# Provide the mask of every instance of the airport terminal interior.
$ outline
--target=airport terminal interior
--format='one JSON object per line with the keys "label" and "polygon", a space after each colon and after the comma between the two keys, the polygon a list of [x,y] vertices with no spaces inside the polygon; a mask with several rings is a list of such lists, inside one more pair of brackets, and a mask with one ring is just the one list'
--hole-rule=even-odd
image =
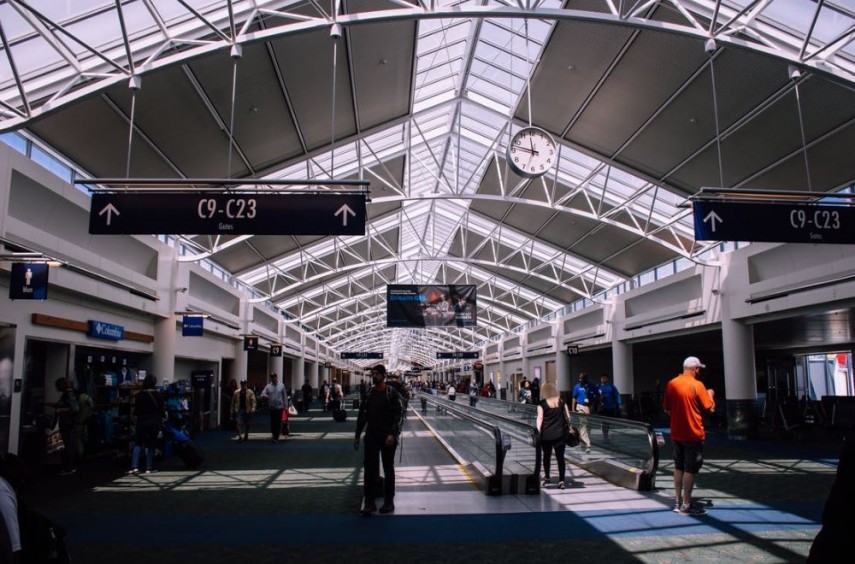
{"label": "airport terminal interior", "polygon": [[[855,415],[855,2],[845,0],[0,0],[0,467],[27,508],[26,542],[37,519],[48,540],[21,562],[162,562],[582,562],[805,561],[819,532]],[[354,449],[357,417],[377,364],[405,388],[406,404],[395,459],[394,511],[363,515],[363,447]],[[690,356],[703,365],[699,377],[714,394],[716,409],[704,416],[704,460],[695,484],[696,513],[675,511],[674,444],[662,394]],[[539,391],[551,383],[570,404],[581,373],[596,385],[604,374],[618,392],[615,411],[571,414],[582,443],[566,447],[566,480],[548,474],[536,425]],[[165,414],[151,472],[132,472],[136,409],[147,376],[162,394]],[[258,409],[243,437],[235,427],[232,400],[241,381],[258,394]],[[263,392],[275,372],[294,411],[282,420]],[[74,425],[61,426],[65,382],[76,391]]]}

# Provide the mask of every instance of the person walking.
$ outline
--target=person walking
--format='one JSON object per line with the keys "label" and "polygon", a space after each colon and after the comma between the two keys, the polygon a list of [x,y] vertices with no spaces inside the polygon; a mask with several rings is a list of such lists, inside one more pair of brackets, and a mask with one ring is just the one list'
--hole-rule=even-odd
{"label": "person walking", "polygon": [[165,411],[165,402],[161,393],[156,389],[157,379],[153,374],[147,374],[144,380],[142,389],[134,395],[132,416],[135,423],[135,442],[132,454],[131,468],[128,473],[133,474],[140,472],[140,457],[144,449],[146,454],[146,465],[145,474],[155,472],[153,465],[158,436],[162,428]]}
{"label": "person walking", "polygon": [[702,416],[704,411],[711,412],[715,411],[714,393],[713,389],[706,389],[698,378],[701,369],[706,367],[697,357],[691,356],[684,360],[682,373],[668,382],[665,389],[663,404],[664,411],[670,415],[670,426],[674,449],[674,484],[676,501],[674,511],[684,515],[701,516],[707,513],[706,509],[692,501],[692,493],[697,474],[702,466],[705,435]]}
{"label": "person walking", "polygon": [[470,406],[475,407],[478,401],[479,389],[478,384],[474,377],[470,380],[469,393],[469,398]]}
{"label": "person walking", "polygon": [[248,441],[248,436],[251,424],[252,415],[255,413],[257,405],[256,397],[253,391],[247,388],[247,384],[246,380],[242,380],[238,391],[233,394],[230,409],[232,419],[235,421],[238,434],[235,438],[238,442],[242,441]]}
{"label": "person walking", "polygon": [[302,393],[302,400],[300,403],[300,411],[303,413],[307,413],[309,410],[312,401],[313,391],[312,385],[310,384],[309,380],[306,380],[301,389]]}
{"label": "person walking", "polygon": [[447,398],[451,401],[455,401],[456,399],[456,388],[454,384],[455,383],[449,382],[446,389]]}
{"label": "person walking", "polygon": [[278,374],[274,372],[270,374],[270,382],[264,389],[261,394],[262,397],[267,399],[268,405],[272,443],[278,443],[281,430],[282,414],[287,405],[287,398],[285,386],[278,379]]}
{"label": "person walking", "polygon": [[537,405],[537,416],[536,425],[541,438],[540,442],[543,458],[544,476],[540,485],[544,487],[550,483],[551,454],[555,453],[558,470],[558,489],[564,489],[566,464],[565,459],[565,439],[567,435],[570,415],[566,405],[560,397],[558,390],[554,383],[548,382],[541,387],[543,398]]}
{"label": "person walking", "polygon": [[[618,389],[613,385],[609,383],[609,376],[604,373],[600,375],[600,383],[597,387],[597,391],[599,398],[598,404],[599,408],[598,413],[603,416],[616,418],[620,417],[620,412],[621,398]],[[602,433],[605,442],[609,442],[610,438],[609,436],[610,426],[607,421],[603,421],[602,426]]]}
{"label": "person walking", "polygon": [[353,447],[358,450],[362,431],[367,428],[364,439],[364,503],[360,513],[365,516],[371,515],[378,510],[375,503],[376,491],[379,479],[379,459],[382,459],[384,476],[383,485],[384,505],[379,509],[380,513],[390,513],[394,511],[395,478],[394,457],[399,440],[403,416],[403,401],[397,390],[386,382],[386,370],[384,365],[378,365],[370,369],[373,385],[365,401],[360,404]]}
{"label": "person walking", "polygon": [[574,387],[572,391],[572,411],[583,415],[586,417],[579,417],[579,433],[581,442],[580,447],[584,448],[586,454],[591,452],[591,443],[589,434],[587,417],[590,413],[590,407],[593,402],[593,398],[596,393],[596,389],[592,386],[588,380],[587,373],[583,372],[578,375],[578,382]]}
{"label": "person walking", "polygon": [[77,444],[76,427],[79,404],[77,396],[70,379],[62,377],[55,381],[55,387],[61,394],[55,405],[55,416],[65,448],[60,452],[61,468],[59,475],[70,475],[76,472],[77,454],[76,450]]}

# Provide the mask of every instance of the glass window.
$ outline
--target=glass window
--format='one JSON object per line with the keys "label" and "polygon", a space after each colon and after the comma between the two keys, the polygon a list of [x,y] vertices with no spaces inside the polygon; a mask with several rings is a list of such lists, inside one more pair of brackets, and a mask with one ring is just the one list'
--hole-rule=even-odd
{"label": "glass window", "polygon": [[32,150],[32,159],[57,176],[65,181],[70,183],[72,180],[72,169],[69,167],[61,163],[54,157],[46,152],[37,145],[33,145]]}
{"label": "glass window", "polygon": [[25,155],[27,154],[27,140],[19,134],[13,132],[7,133],[0,134],[0,140]]}

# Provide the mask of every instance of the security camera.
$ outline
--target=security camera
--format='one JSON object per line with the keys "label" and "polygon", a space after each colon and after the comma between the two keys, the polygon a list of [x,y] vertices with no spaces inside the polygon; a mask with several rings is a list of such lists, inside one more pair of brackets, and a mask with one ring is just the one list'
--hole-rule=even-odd
{"label": "security camera", "polygon": [[716,43],[714,39],[711,38],[705,41],[704,48],[705,52],[709,55],[713,54],[716,51],[717,47]]}
{"label": "security camera", "polygon": [[333,23],[330,30],[330,38],[334,40],[340,39],[342,35],[342,30],[340,24],[336,23]]}

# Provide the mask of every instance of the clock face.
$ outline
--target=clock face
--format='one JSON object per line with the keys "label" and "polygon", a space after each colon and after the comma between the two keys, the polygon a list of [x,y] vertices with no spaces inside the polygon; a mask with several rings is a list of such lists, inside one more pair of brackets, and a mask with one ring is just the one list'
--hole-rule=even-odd
{"label": "clock face", "polygon": [[541,176],[552,168],[557,157],[557,150],[555,142],[547,132],[539,128],[527,127],[516,133],[511,140],[507,154],[508,161],[513,170],[519,175],[532,178]]}

